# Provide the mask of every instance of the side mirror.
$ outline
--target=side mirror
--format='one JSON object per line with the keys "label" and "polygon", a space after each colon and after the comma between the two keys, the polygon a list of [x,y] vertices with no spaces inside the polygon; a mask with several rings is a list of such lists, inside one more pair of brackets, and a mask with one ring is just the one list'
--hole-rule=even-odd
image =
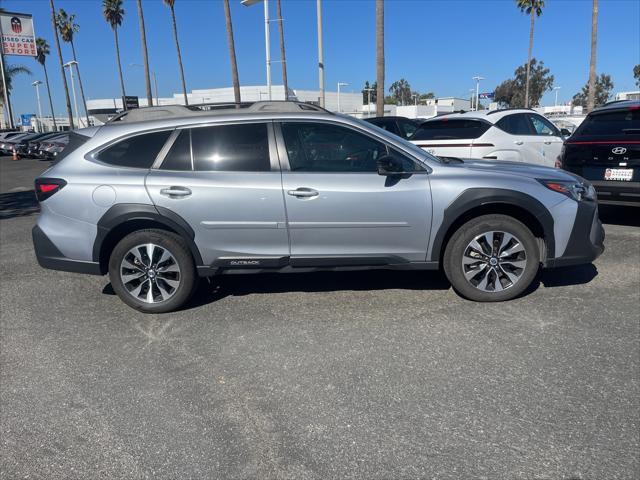
{"label": "side mirror", "polygon": [[377,160],[377,166],[378,174],[384,176],[403,175],[403,166],[401,162],[397,159],[390,155],[384,155]]}
{"label": "side mirror", "polygon": [[561,135],[565,137],[567,137],[571,136],[572,132],[565,128],[561,128],[560,131]]}

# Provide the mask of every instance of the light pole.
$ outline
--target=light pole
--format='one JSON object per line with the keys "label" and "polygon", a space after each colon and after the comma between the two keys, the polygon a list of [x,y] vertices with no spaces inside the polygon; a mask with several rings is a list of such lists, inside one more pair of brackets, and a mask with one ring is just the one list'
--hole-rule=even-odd
{"label": "light pole", "polygon": [[484,77],[481,77],[480,75],[476,75],[478,76],[472,77],[472,79],[476,80],[476,102],[475,100],[476,111],[479,110],[479,84],[481,80],[484,80]]}
{"label": "light pole", "polygon": [[368,113],[367,117],[369,118],[371,115],[371,92],[375,90],[371,88],[365,88],[364,91],[366,91],[368,95]]}
{"label": "light pole", "polygon": [[270,26],[269,13],[268,0],[245,0],[241,0],[241,4],[245,6],[251,6],[262,1],[263,1],[264,5],[265,38],[266,67],[266,72],[268,92],[268,98],[270,102],[272,99],[271,66],[270,53]]}
{"label": "light pole", "polygon": [[38,130],[39,134],[42,129],[42,112],[39,91],[39,87],[42,83],[41,81],[37,80],[32,83],[32,86],[34,86],[36,90],[37,103],[38,109],[38,118],[37,122]]}
{"label": "light pole", "polygon": [[[151,71],[151,75],[153,76],[154,82],[156,101],[156,106],[159,106],[158,85],[157,81],[157,77],[155,71]],[[128,65],[131,67],[139,67],[144,68],[143,64],[131,63]],[[152,106],[154,105],[149,105]]]}
{"label": "light pole", "polygon": [[324,75],[323,45],[322,22],[322,15],[321,0],[317,0],[316,7],[317,5],[317,24],[318,46],[318,60],[319,74],[320,106],[324,108],[325,106],[325,98]]}
{"label": "light pole", "polygon": [[77,65],[77,61],[73,60],[69,62],[68,62],[63,65],[64,67],[68,67],[70,72],[70,76],[74,105],[75,115],[78,122],[80,122],[80,119],[78,111],[77,100],[76,96],[74,79],[73,70],[73,64]]}
{"label": "light pole", "polygon": [[555,93],[555,100],[554,107],[557,107],[558,103],[558,90],[559,90],[562,88],[558,86],[559,87],[554,87]]}
{"label": "light pole", "polygon": [[338,82],[337,85],[337,92],[338,98],[337,96],[338,110],[339,114],[341,111],[340,99],[341,91],[341,86],[347,86],[350,84],[342,82]]}
{"label": "light pole", "polygon": [[473,89],[469,89],[470,95],[470,105],[471,111],[474,111],[474,105],[475,89],[471,88]]}
{"label": "light pole", "polygon": [[412,94],[412,98],[414,99],[414,105],[417,106],[417,101],[418,95],[416,94]]}

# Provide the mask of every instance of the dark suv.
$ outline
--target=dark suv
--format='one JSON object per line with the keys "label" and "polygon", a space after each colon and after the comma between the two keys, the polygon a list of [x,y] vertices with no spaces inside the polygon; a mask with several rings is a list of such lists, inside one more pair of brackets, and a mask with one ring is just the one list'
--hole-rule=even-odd
{"label": "dark suv", "polygon": [[577,174],[591,182],[597,191],[599,203],[634,206],[640,206],[640,101],[622,101],[611,103],[592,111],[569,139],[565,143],[560,158],[560,167]]}

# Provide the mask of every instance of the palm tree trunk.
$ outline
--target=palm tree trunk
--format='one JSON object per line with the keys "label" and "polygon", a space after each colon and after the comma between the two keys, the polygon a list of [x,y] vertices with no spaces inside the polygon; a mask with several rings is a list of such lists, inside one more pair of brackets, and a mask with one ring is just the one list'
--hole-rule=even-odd
{"label": "palm tree trunk", "polygon": [[183,90],[184,99],[185,105],[188,105],[188,101],[186,85],[180,48],[175,13],[173,5],[170,8],[172,20],[174,38],[176,46],[178,62],[180,71]]}
{"label": "palm tree trunk", "polygon": [[70,129],[72,130],[75,128],[73,118],[71,107],[71,103],[69,93],[67,81],[64,69],[62,55],[60,46],[60,42],[58,36],[58,30],[56,21],[56,17],[54,1],[50,0],[50,4],[52,19],[52,24],[54,32],[54,37],[58,56],[65,95],[66,104],[69,121]]}
{"label": "palm tree trunk", "polygon": [[229,0],[224,0],[223,2],[225,15],[227,35],[232,75],[232,80],[234,92],[234,97],[237,109],[239,108],[241,100],[240,89],[234,43],[233,30],[231,17],[229,4]]}
{"label": "palm tree trunk", "polygon": [[118,36],[117,27],[113,28],[114,33],[116,52],[117,62],[121,87],[123,107],[123,110],[127,110],[124,97],[126,96],[121,63],[119,44],[119,40]]}
{"label": "palm tree trunk", "polygon": [[87,106],[80,73],[79,65],[77,61],[74,43],[72,39],[70,43],[71,43],[73,58],[76,63],[76,69],[78,77],[78,81],[80,89],[83,106],[85,111],[85,115],[87,123],[87,127],[91,126],[90,125],[89,116]]}
{"label": "palm tree trunk", "polygon": [[285,48],[284,37],[284,29],[281,10],[281,0],[277,0],[277,15],[279,27],[280,39],[281,64],[282,66],[282,77],[285,93],[285,100],[288,100],[288,84],[286,62]]}
{"label": "palm tree trunk", "polygon": [[530,25],[530,32],[529,43],[528,58],[526,72],[525,100],[524,108],[529,108],[529,98],[530,76],[530,67],[532,55],[533,39],[534,30],[535,12],[535,8],[531,8]]}
{"label": "palm tree trunk", "polygon": [[53,105],[50,87],[46,65],[43,62],[43,66],[45,78],[45,82],[47,90],[48,96],[51,112],[54,130],[55,131],[57,131],[57,124],[55,119],[55,115]]}
{"label": "palm tree trunk", "polygon": [[144,72],[147,98],[148,106],[153,106],[153,99],[151,87],[150,74],[147,45],[146,39],[146,35],[143,12],[141,0],[137,0],[137,5],[142,48],[143,54]]}
{"label": "palm tree trunk", "polygon": [[376,102],[376,115],[380,117],[384,115],[384,86],[385,68],[384,45],[384,0],[376,0],[376,68],[377,72],[376,79],[377,83]]}
{"label": "palm tree trunk", "polygon": [[587,112],[592,111],[595,105],[596,75],[596,58],[597,36],[598,10],[598,0],[593,0],[592,13],[591,51],[588,88],[587,108]]}

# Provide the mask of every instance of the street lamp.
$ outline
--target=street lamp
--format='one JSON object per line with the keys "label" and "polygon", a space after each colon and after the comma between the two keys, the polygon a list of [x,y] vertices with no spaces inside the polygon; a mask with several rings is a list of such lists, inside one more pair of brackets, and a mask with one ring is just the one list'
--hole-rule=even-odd
{"label": "street lamp", "polygon": [[558,90],[559,90],[562,88],[558,86],[559,87],[554,87],[553,89],[555,92],[555,101],[554,106],[557,107],[558,103]]}
{"label": "street lamp", "polygon": [[74,104],[75,115],[79,125],[80,123],[80,119],[78,111],[77,101],[75,89],[73,70],[73,65],[76,65],[77,69],[77,61],[73,60],[66,63],[62,66],[66,68],[68,67],[70,72],[71,85]]}
{"label": "street lamp", "polygon": [[[156,106],[159,106],[158,85],[157,81],[157,77],[155,71],[151,71],[152,77],[153,75],[155,89],[156,99]],[[144,68],[143,64],[131,63],[128,65],[131,67],[139,67]]]}
{"label": "street lamp", "polygon": [[475,104],[476,108],[476,111],[479,110],[479,84],[481,80],[485,80],[483,79],[485,78],[478,75],[474,76],[476,77],[472,77],[472,79],[476,80],[476,100]]}
{"label": "street lamp", "polygon": [[38,109],[38,119],[36,123],[38,132],[39,134],[42,129],[42,114],[40,98],[39,91],[39,87],[42,83],[41,81],[37,80],[33,82],[32,81],[32,86],[34,86],[36,90],[37,103]]}
{"label": "street lamp", "polygon": [[340,99],[341,89],[340,91],[341,86],[347,86],[350,84],[342,82],[338,82],[337,85],[337,93],[338,97],[337,98],[338,108],[338,112],[341,112]]}
{"label": "street lamp", "polygon": [[470,95],[470,107],[471,111],[474,111],[474,105],[475,89],[471,88],[473,89],[469,89]]}
{"label": "street lamp", "polygon": [[270,47],[270,36],[269,13],[268,0],[241,0],[241,4],[248,7],[263,1],[264,5],[265,38],[266,67],[266,71],[268,92],[268,98],[270,102],[272,99],[271,72]]}
{"label": "street lamp", "polygon": [[366,91],[368,96],[368,113],[367,117],[369,118],[371,115],[371,92],[376,90],[372,88],[365,88],[364,91]]}

